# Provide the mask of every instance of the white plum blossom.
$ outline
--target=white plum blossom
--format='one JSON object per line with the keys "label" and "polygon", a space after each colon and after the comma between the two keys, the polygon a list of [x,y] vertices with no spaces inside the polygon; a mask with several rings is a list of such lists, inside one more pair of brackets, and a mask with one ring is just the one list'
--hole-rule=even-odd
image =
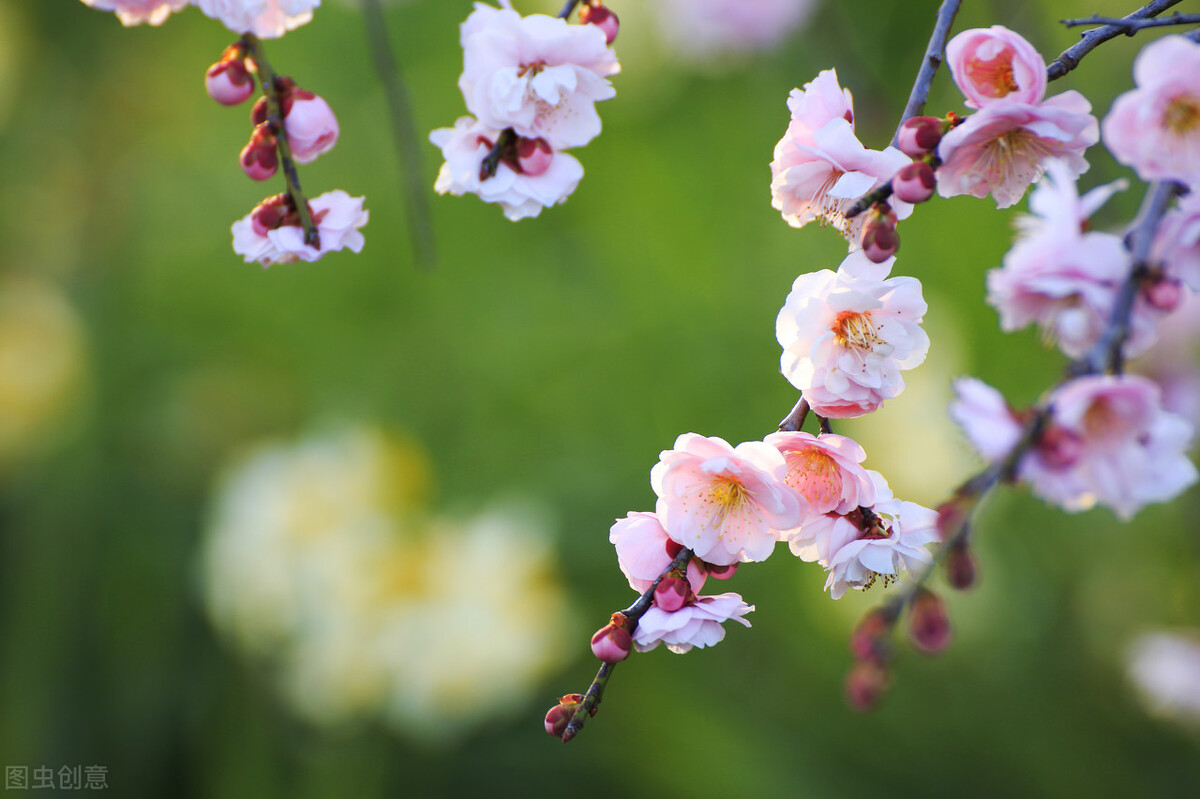
{"label": "white plum blossom", "polygon": [[785,533],[790,551],[804,562],[814,562],[825,568],[829,567],[832,556],[848,543],[858,538],[863,533],[860,526],[862,515],[856,515],[852,518],[846,514],[832,512],[824,514],[806,517],[801,526]]}
{"label": "white plum blossom", "polygon": [[1147,707],[1152,713],[1194,723],[1200,722],[1200,640],[1194,635],[1161,631],[1141,635],[1130,644],[1127,656],[1128,675]]}
{"label": "white plum blossom", "polygon": [[[848,91],[840,89],[834,70],[825,70],[801,90],[793,90],[787,103],[793,117],[784,136],[776,145],[772,164],[772,204],[792,227],[801,227],[816,219],[831,225],[856,248],[865,216],[846,219],[845,213],[858,198],[877,187],[911,162],[910,158],[891,146],[881,151],[869,150],[858,140],[854,131],[852,100]],[[913,206],[895,199],[891,206],[898,220],[909,216]]]}
{"label": "white plum blossom", "polygon": [[235,33],[250,33],[262,38],[277,38],[285,33],[309,22],[312,18],[312,11],[320,5],[321,0],[191,0],[203,13],[218,20]]}
{"label": "white plum blossom", "polygon": [[988,462],[997,462],[1006,457],[1019,442],[1023,428],[1020,420],[1010,407],[1000,392],[976,378],[964,377],[954,382],[955,398],[948,410],[977,452]]}
{"label": "white plum blossom", "polygon": [[1159,389],[1150,379],[1136,375],[1094,375],[1074,379],[1055,390],[1050,397],[1050,418],[1035,447],[1020,462],[1017,475],[1041,497],[1071,512],[1084,510],[1099,504],[1109,506],[1121,519],[1128,519],[1144,504],[1172,499],[1197,480],[1197,470],[1185,454],[1193,436],[1193,426],[1181,417],[1161,409]]}
{"label": "white plum blossom", "polygon": [[871,412],[905,388],[900,372],[922,364],[929,347],[929,338],[919,326],[927,309],[919,281],[910,277],[896,277],[885,280],[857,277],[840,269],[837,273],[826,270],[799,275],[776,321],[777,338],[783,350],[780,363],[783,374],[804,396],[815,413],[828,418],[852,418]]}
{"label": "white plum blossom", "polygon": [[187,6],[190,0],[82,0],[85,4],[98,10],[115,12],[118,19],[124,27],[146,23],[153,25],[161,25],[171,13],[178,11]]}
{"label": "white plum blossom", "polygon": [[468,109],[485,127],[500,131],[511,126],[520,137],[543,138],[556,150],[584,145],[600,133],[601,123],[593,103],[616,96],[607,77],[620,71],[614,54],[607,46],[605,34],[597,25],[569,25],[565,20],[538,14],[522,17],[505,1],[500,9],[479,2],[462,27],[461,41],[464,52],[464,70],[458,82]]}
{"label": "white plum blossom", "polygon": [[682,59],[700,66],[711,64],[725,57],[735,57],[775,47],[808,20],[815,4],[812,0],[653,0],[650,4],[656,14],[660,33],[671,51]]}
{"label": "white plum blossom", "polygon": [[480,172],[483,161],[501,134],[468,116],[456,120],[455,128],[440,128],[431,133],[430,140],[442,150],[445,159],[435,183],[435,190],[440,194],[448,193],[457,196],[467,193],[477,194],[484,202],[501,204],[506,217],[513,221],[538,216],[543,208],[561,203],[574,191],[584,174],[582,166],[574,157],[562,152],[554,152],[544,170],[534,175],[520,170],[519,161],[503,158],[498,162],[495,174],[484,178]]}
{"label": "white plum blossom", "polygon": [[752,625],[743,616],[755,609],[753,605],[746,604],[740,595],[732,592],[715,595],[699,597],[675,611],[667,612],[654,605],[641,617],[632,635],[635,648],[640,652],[652,650],[662,643],[671,651],[677,654],[685,653],[694,647],[704,648],[720,642],[725,636],[724,622],[733,620],[748,628]]}
{"label": "white plum blossom", "polygon": [[880,473],[868,470],[875,485],[876,501],[871,510],[879,520],[872,529],[841,545],[829,557],[826,587],[834,600],[841,598],[848,588],[861,589],[869,588],[880,577],[887,583],[933,562],[927,546],[940,540],[937,512],[914,503],[895,499]]}
{"label": "white plum blossom", "polygon": [[276,263],[290,263],[300,260],[313,262],[330,252],[346,249],[356,253],[361,252],[366,240],[360,230],[369,220],[369,212],[363,209],[363,197],[352,197],[342,190],[335,190],[311,199],[308,203],[320,237],[320,248],[315,248],[305,242],[303,228],[297,223],[282,224],[272,229],[263,230],[256,224],[254,211],[232,225],[234,251],[250,263],[257,261],[266,267]]}
{"label": "white plum blossom", "polygon": [[1102,123],[1102,133],[1105,144],[1117,160],[1134,168],[1143,180],[1170,179],[1190,183],[1200,182],[1200,45],[1182,36],[1168,36],[1148,44],[1134,60],[1133,71],[1137,88],[1118,97]]}
{"label": "white plum blossom", "polygon": [[673,449],[661,451],[659,462],[651,469],[651,484],[658,498],[656,512],[670,538],[693,551],[700,560],[717,565],[766,560],[776,543],[776,531],[792,529],[798,525],[802,510],[802,498],[786,484],[786,461],[777,448],[763,442],[744,442],[735,448],[722,439],[687,433],[678,437]]}

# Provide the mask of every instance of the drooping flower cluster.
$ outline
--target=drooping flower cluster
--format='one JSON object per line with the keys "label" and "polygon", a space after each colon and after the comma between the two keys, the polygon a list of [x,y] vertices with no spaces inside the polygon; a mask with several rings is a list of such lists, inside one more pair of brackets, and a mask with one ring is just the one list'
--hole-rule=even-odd
{"label": "drooping flower cluster", "polygon": [[1041,175],[1049,159],[1060,158],[1074,177],[1089,169],[1082,152],[1099,140],[1098,126],[1089,102],[1074,89],[1045,99],[1046,65],[1039,53],[1024,38],[1000,25],[987,29],[974,29],[957,34],[946,46],[947,63],[956,84],[966,97],[966,105],[978,110],[942,138],[936,151],[942,165],[937,169],[937,190],[944,198],[965,194],[977,197],[992,196],[1000,209],[1016,204],[1031,183]]}
{"label": "drooping flower cluster", "polygon": [[114,11],[123,25],[130,26],[145,23],[152,25],[161,25],[172,12],[178,11],[190,4],[199,8],[204,14],[221,22],[233,32],[253,34],[261,38],[276,38],[310,21],[314,9],[320,5],[321,0],[82,0],[86,4],[99,10]]}
{"label": "drooping flower cluster", "polygon": [[[562,151],[585,145],[601,132],[601,122],[593,104],[616,95],[607,78],[620,70],[610,45],[613,16],[592,15],[593,22],[577,25],[541,14],[522,17],[504,0],[500,9],[479,2],[460,30],[465,66],[458,83],[471,116],[458,119],[454,127],[434,130],[429,139],[442,150],[445,160],[435,184],[437,193],[476,194],[486,202],[499,203],[510,220],[537,216],[543,207],[561,203],[574,191],[584,172],[578,161]],[[588,9],[603,7],[590,3]]]}

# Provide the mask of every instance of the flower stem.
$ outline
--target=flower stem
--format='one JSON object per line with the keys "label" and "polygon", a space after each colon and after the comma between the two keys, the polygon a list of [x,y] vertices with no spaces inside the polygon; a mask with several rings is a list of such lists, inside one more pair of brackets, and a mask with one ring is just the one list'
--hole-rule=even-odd
{"label": "flower stem", "polygon": [[1081,59],[1102,43],[1122,34],[1132,35],[1133,31],[1127,26],[1129,21],[1139,20],[1156,16],[1172,6],[1176,5],[1181,0],[1155,0],[1123,18],[1119,23],[1106,25],[1083,33],[1081,41],[1066,50],[1047,66],[1047,79],[1051,81],[1062,77],[1078,66]]}
{"label": "flower stem", "polygon": [[581,0],[568,0],[557,15],[558,18],[564,19],[568,19],[571,14],[579,3]]}
{"label": "flower stem", "polygon": [[919,115],[923,109],[931,89],[933,78],[943,61],[945,44],[951,27],[963,0],[944,0],[938,11],[934,29],[928,42],[921,66],[895,133],[891,142],[891,146],[896,146],[901,128],[909,118]]}
{"label": "flower stem", "polygon": [[291,155],[281,104],[276,84],[277,76],[267,60],[260,40],[255,35],[247,33],[242,36],[241,43],[255,64],[268,103],[267,120],[276,136],[278,157],[285,177],[287,193],[300,219],[304,234],[304,241],[308,245],[320,250],[320,238],[318,228],[314,222],[305,196],[301,188],[295,163]]}
{"label": "flower stem", "polygon": [[809,412],[810,408],[806,399],[802,395],[797,403],[783,420],[778,425],[779,430],[785,432],[795,432],[801,430]]}

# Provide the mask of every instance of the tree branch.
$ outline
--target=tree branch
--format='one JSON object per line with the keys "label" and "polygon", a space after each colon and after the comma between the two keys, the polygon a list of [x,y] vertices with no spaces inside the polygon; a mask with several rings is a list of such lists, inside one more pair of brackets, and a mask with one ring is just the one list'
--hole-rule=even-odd
{"label": "tree branch", "polygon": [[1047,78],[1051,81],[1062,77],[1077,66],[1082,58],[1102,43],[1122,34],[1130,33],[1126,23],[1132,20],[1139,20],[1156,16],[1176,4],[1181,0],[1155,0],[1125,17],[1118,23],[1083,32],[1081,41],[1065,51],[1047,66]]}
{"label": "tree branch", "polygon": [[1119,26],[1126,35],[1130,36],[1143,29],[1176,25],[1195,25],[1200,24],[1200,14],[1184,14],[1176,13],[1168,17],[1137,19],[1104,17],[1096,15],[1087,18],[1069,19],[1060,20],[1060,24],[1068,28],[1089,25],[1100,25]]}
{"label": "tree branch", "polygon": [[892,146],[896,146],[901,128],[908,119],[921,113],[928,98],[933,79],[943,60],[945,44],[956,15],[961,5],[962,0],[944,0],[938,12],[933,32],[928,42],[921,66],[891,143]]}

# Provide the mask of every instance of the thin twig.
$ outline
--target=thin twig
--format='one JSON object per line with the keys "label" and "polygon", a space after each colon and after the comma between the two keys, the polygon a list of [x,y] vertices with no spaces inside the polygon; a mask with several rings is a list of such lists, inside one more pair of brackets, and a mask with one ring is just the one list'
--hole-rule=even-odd
{"label": "thin twig", "polygon": [[569,18],[575,7],[579,4],[580,0],[568,0],[557,15],[558,18],[565,19]]}
{"label": "thin twig", "polygon": [[801,430],[809,412],[810,408],[806,399],[802,395],[795,405],[785,418],[778,425],[779,430],[785,432],[795,432]]}
{"label": "thin twig", "polygon": [[[602,698],[603,692],[612,671],[616,664],[605,662],[600,668],[585,694],[583,700],[573,715],[562,735],[564,743],[572,739],[582,728],[587,718],[592,715]],[[621,612],[629,622],[628,632],[632,635],[640,619],[651,606],[655,592],[659,584],[673,571],[685,569],[693,554],[690,549],[682,549],[667,568],[660,574],[646,591],[632,604]]]}
{"label": "thin twig", "polygon": [[1168,17],[1136,19],[1105,17],[1095,15],[1085,18],[1059,20],[1061,24],[1068,28],[1089,25],[1108,25],[1121,27],[1125,35],[1132,35],[1137,31],[1144,29],[1177,25],[1195,25],[1200,24],[1200,14],[1184,14],[1176,13]]}
{"label": "thin twig", "polygon": [[291,155],[282,108],[276,84],[278,77],[267,60],[260,40],[255,35],[247,33],[242,36],[242,45],[253,60],[267,99],[267,119],[275,135],[278,157],[285,179],[287,192],[300,219],[306,244],[320,250],[320,232],[313,220],[306,198],[301,188],[295,163]]}
{"label": "thin twig", "polygon": [[416,130],[409,93],[398,62],[393,53],[387,33],[386,20],[379,0],[363,0],[365,26],[368,43],[372,52],[374,67],[384,88],[395,138],[395,147],[403,175],[404,193],[410,242],[415,262],[423,268],[432,269],[436,262],[435,246],[423,173],[420,143]]}
{"label": "thin twig", "polygon": [[921,66],[895,133],[891,142],[896,147],[901,128],[906,120],[921,113],[928,98],[933,79],[943,60],[945,44],[962,0],[944,0],[938,12],[933,32],[927,45]]}
{"label": "thin twig", "polygon": [[1067,49],[1047,66],[1047,78],[1051,81],[1062,77],[1078,66],[1080,60],[1103,42],[1130,32],[1124,21],[1155,17],[1181,0],[1154,0],[1154,1],[1124,17],[1121,23],[1108,25],[1084,32],[1080,42]]}

